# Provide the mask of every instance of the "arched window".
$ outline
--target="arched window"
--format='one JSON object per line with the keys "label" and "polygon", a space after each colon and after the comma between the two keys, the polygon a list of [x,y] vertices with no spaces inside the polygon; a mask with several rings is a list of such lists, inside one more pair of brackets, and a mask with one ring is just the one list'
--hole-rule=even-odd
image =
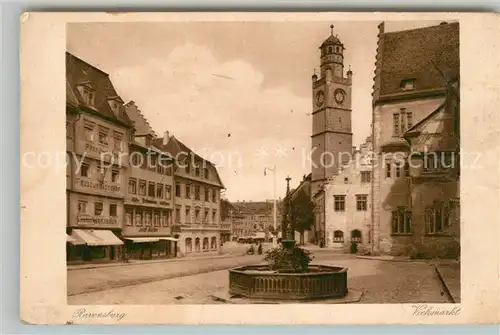
{"label": "arched window", "polygon": [[191,253],[192,251],[192,239],[190,238],[186,238],[185,243],[186,253]]}
{"label": "arched window", "polygon": [[212,237],[211,240],[211,249],[217,249],[217,239],[216,237]]}
{"label": "arched window", "polygon": [[209,241],[208,237],[204,237],[206,238],[203,238],[203,250],[205,251],[209,250]]}
{"label": "arched window", "polygon": [[335,232],[334,230],[333,242],[336,243],[343,243],[344,241],[344,233],[342,231],[338,230],[336,230]]}
{"label": "arched window", "polygon": [[329,46],[328,49],[328,53],[333,53],[333,47]]}
{"label": "arched window", "polygon": [[195,250],[196,252],[200,252],[200,238],[196,238],[195,241]]}
{"label": "arched window", "polygon": [[361,242],[362,238],[361,231],[356,229],[351,231],[351,241],[354,242]]}

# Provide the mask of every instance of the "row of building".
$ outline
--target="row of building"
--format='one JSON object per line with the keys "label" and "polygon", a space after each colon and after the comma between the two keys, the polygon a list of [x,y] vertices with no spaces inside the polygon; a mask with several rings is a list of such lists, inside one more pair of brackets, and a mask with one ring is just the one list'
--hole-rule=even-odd
{"label": "row of building", "polygon": [[66,91],[67,177],[67,262],[117,261],[126,258],[148,259],[159,257],[176,257],[199,253],[213,253],[218,251],[222,242],[229,239],[230,227],[221,224],[220,201],[221,190],[225,188],[215,166],[195,153],[174,136],[165,131],[164,137],[158,137],[134,102],[124,103],[106,73],[71,54],[66,52]]}
{"label": "row of building", "polygon": [[455,257],[459,255],[460,219],[459,183],[460,167],[459,113],[460,109],[459,71],[459,23],[444,23],[440,25],[403,31],[385,32],[385,23],[379,24],[379,31],[373,91],[372,133],[358,149],[352,146],[352,72],[350,68],[344,76],[344,45],[334,33],[321,44],[321,68],[319,76],[314,74],[312,78],[313,103],[312,166],[310,193],[315,206],[315,223],[308,240],[333,249],[346,250],[353,241],[366,252],[376,254],[407,255],[417,257]]}

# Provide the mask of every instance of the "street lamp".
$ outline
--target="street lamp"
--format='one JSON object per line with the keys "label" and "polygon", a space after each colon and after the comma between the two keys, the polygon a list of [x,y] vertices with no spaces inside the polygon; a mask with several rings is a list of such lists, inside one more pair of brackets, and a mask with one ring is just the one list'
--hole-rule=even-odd
{"label": "street lamp", "polygon": [[273,248],[277,248],[277,213],[276,192],[276,166],[272,167],[274,168],[264,168],[264,176],[268,175],[267,174],[267,171],[272,171],[273,173],[273,231],[273,239],[272,244]]}

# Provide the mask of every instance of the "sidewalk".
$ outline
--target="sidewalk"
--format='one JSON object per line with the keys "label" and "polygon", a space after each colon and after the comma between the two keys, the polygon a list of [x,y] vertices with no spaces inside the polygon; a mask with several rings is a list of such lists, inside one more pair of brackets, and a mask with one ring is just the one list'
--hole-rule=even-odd
{"label": "sidewalk", "polygon": [[460,303],[461,299],[460,269],[460,263],[456,262],[442,262],[435,265],[435,269],[448,295],[454,303]]}
{"label": "sidewalk", "polygon": [[127,266],[138,265],[159,263],[174,262],[182,261],[199,260],[203,260],[225,258],[238,257],[242,255],[238,254],[231,254],[217,255],[211,254],[213,255],[197,256],[190,256],[175,258],[171,258],[152,260],[130,260],[128,263],[120,262],[96,264],[85,264],[67,265],[67,271],[90,269],[112,267]]}
{"label": "sidewalk", "polygon": [[237,256],[210,258],[200,258],[188,257],[180,259],[166,260],[162,262],[133,263],[125,264],[129,266],[98,267],[82,269],[79,271],[67,271],[67,293],[69,296],[112,289],[122,287],[152,282],[167,279],[223,270],[241,266],[261,263],[263,260],[263,255],[247,255],[243,256]]}

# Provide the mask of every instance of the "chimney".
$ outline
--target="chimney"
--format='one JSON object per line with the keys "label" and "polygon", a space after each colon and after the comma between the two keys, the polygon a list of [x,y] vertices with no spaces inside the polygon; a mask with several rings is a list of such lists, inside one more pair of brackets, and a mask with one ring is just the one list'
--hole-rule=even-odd
{"label": "chimney", "polygon": [[169,143],[170,134],[169,136],[169,131],[167,131],[169,130],[165,131],[163,139],[163,145],[167,145],[168,141]]}

